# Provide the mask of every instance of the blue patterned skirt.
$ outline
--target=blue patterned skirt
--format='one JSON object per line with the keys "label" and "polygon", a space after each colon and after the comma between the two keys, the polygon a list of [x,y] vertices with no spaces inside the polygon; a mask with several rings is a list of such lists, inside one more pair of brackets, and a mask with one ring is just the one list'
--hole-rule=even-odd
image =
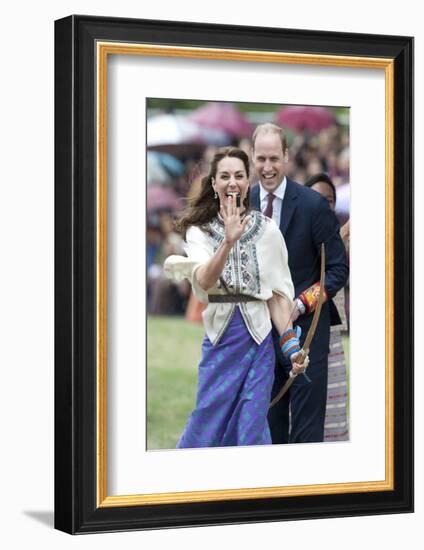
{"label": "blue patterned skirt", "polygon": [[188,448],[271,444],[271,438],[267,420],[267,415],[274,376],[275,357],[271,332],[260,345],[254,341],[247,329],[238,307],[236,307],[232,319],[219,343],[214,347],[205,335],[202,347],[202,357],[199,367],[196,407],[190,416],[182,435],[177,445],[178,448]]}

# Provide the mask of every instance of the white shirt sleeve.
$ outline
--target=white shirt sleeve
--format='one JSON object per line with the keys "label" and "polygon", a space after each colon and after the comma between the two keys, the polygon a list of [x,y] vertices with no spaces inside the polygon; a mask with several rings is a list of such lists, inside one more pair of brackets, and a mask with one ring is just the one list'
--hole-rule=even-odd
{"label": "white shirt sleeve", "polygon": [[196,297],[203,303],[208,303],[208,296],[206,291],[201,288],[196,277],[196,272],[199,267],[207,262],[213,254],[213,247],[206,234],[198,227],[192,226],[187,230],[186,237],[186,242],[184,247],[187,257],[176,255],[172,255],[165,260],[164,267],[164,271],[167,276],[179,282],[186,278],[191,282],[193,291]]}

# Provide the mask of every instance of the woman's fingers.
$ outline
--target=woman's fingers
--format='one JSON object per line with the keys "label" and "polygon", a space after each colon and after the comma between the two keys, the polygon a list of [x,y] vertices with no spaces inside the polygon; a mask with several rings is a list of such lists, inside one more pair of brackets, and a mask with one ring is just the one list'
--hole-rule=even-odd
{"label": "woman's fingers", "polygon": [[234,203],[233,196],[231,195],[228,196],[228,201],[229,215],[233,215],[234,213]]}
{"label": "woman's fingers", "polygon": [[243,230],[243,232],[246,226],[249,222],[251,220],[251,216],[246,216],[242,222],[242,226]]}
{"label": "woman's fingers", "polygon": [[220,206],[220,210],[222,218],[223,218],[224,222],[227,220],[227,216],[226,209],[225,205],[221,204]]}
{"label": "woman's fingers", "polygon": [[305,366],[303,365],[297,364],[299,363],[294,363],[292,367],[292,369],[295,374],[300,374],[304,372],[305,370]]}
{"label": "woman's fingers", "polygon": [[[303,352],[299,352],[296,356],[294,360],[293,359],[292,369],[295,374],[300,374],[305,372],[309,364],[309,357],[307,354],[303,359],[303,361],[301,355],[302,353]],[[297,361],[302,361],[298,363]]]}
{"label": "woman's fingers", "polygon": [[223,215],[224,220],[228,219],[233,214],[232,203],[232,198],[233,197],[229,196],[226,202],[227,203],[223,205],[222,211],[225,212],[225,218]]}
{"label": "woman's fingers", "polygon": [[228,198],[225,205],[221,205],[221,213],[228,235],[233,235],[237,241],[243,233],[247,224],[248,224],[251,219],[251,216],[246,216],[242,221],[241,219],[240,212],[241,208],[237,206],[236,197],[232,195],[228,195]]}

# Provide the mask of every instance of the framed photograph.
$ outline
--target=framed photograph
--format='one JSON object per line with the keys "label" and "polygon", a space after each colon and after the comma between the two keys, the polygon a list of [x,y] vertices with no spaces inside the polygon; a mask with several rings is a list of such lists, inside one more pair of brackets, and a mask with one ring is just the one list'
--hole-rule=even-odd
{"label": "framed photograph", "polygon": [[[71,16],[55,22],[55,527],[71,534],[127,530],[410,512],[413,506],[413,38],[404,37],[83,16]],[[286,195],[293,179],[308,196],[334,210],[340,227],[349,227],[349,295],[345,293],[338,358],[326,358],[326,418],[323,438],[293,438],[297,419],[293,401],[288,412],[290,439],[279,444],[266,433],[261,440],[249,439],[257,427],[239,437],[195,444],[182,444],[184,426],[203,396],[199,363],[204,330],[212,343],[215,324],[202,314],[204,308],[182,267],[191,259],[186,246],[192,237],[178,234],[172,225],[194,204],[207,177],[212,177],[211,199],[231,207],[232,193],[220,183],[225,178],[239,178],[234,196],[252,205],[255,183],[267,187],[275,172],[263,173],[258,135],[283,129]],[[248,316],[250,303],[269,299],[236,294],[238,307],[254,341],[262,347],[262,313]],[[253,234],[256,223],[270,227],[273,211],[249,209],[249,216],[239,222]],[[307,313],[319,323],[330,307],[320,291],[316,316],[306,297]],[[231,159],[225,171],[212,172],[223,146]],[[330,180],[333,197],[323,201],[323,175]],[[290,240],[281,229],[288,248],[288,264],[296,286]],[[307,202],[298,201],[298,213],[307,212]],[[228,289],[223,275],[217,294]],[[220,219],[241,214],[227,209]],[[224,380],[231,380],[236,369],[230,368]],[[169,279],[172,270],[186,276]],[[249,277],[242,282],[254,292]],[[314,342],[309,346],[312,366]],[[226,297],[225,307],[234,309]]]}
{"label": "framed photograph", "polygon": [[[148,450],[180,449],[180,437],[195,401],[200,347],[204,330],[203,315],[207,308],[188,280],[174,280],[166,274],[167,261],[186,262],[177,256],[185,254],[185,242],[180,232],[176,231],[174,221],[184,216],[184,208],[200,191],[210,169],[214,156],[232,148],[246,153],[249,160],[249,184],[253,208],[258,206],[254,201],[258,187],[258,148],[259,139],[252,151],[252,136],[254,132],[280,129],[273,121],[283,126],[288,153],[287,162],[277,163],[275,171],[278,177],[265,180],[267,186],[279,187],[283,169],[285,177],[306,187],[323,192],[336,214],[347,247],[350,222],[350,108],[341,106],[288,105],[166,98],[146,98],[147,149],[146,162],[146,249],[147,377],[146,397],[147,413],[146,437]],[[331,329],[329,345],[320,337],[314,337],[314,356],[321,347],[328,356],[327,400],[317,427],[324,421],[323,442],[349,441],[349,354],[350,332],[349,283],[336,292],[333,304],[340,318]],[[315,247],[310,259],[305,263],[306,242],[300,244],[295,232],[301,225],[287,206],[291,203],[290,192],[298,187],[290,184],[284,199],[284,210],[279,217],[276,203],[274,220],[281,228],[288,250],[289,266],[293,273],[297,272],[298,260],[307,265],[306,278],[311,270],[317,279],[319,266]],[[281,417],[289,416],[283,406],[291,401],[292,391],[278,406],[271,411],[271,431],[277,441],[282,443],[282,434],[274,431],[274,422],[281,425]],[[249,429],[250,433],[242,440],[226,438],[226,447],[254,445],[258,434],[256,429]],[[296,436],[296,425],[290,431],[290,442],[318,441],[319,437],[310,433]],[[329,279],[333,270],[348,269],[332,259],[334,251],[330,245],[327,251]],[[209,446],[223,446],[216,433],[203,443]],[[296,276],[297,294],[305,283],[302,276]],[[285,384],[277,376],[274,383],[275,392]],[[250,319],[249,306],[242,306],[241,311]],[[237,396],[228,399],[237,410]],[[178,124],[179,131],[171,135],[170,128]],[[350,260],[342,245],[343,259]],[[321,321],[322,325],[327,312],[323,311]],[[167,342],[165,349],[161,344],[165,337]],[[233,373],[233,361],[227,361]],[[239,382],[234,381],[233,388],[239,388]],[[228,284],[233,281],[227,271]],[[191,441],[191,445],[199,445],[199,441]],[[303,320],[310,321],[313,314]],[[289,434],[284,433],[285,443]],[[259,271],[267,271],[263,265]],[[308,327],[303,326],[305,336]],[[309,219],[304,211],[302,217]],[[246,266],[249,275],[252,270]],[[249,256],[249,246],[245,251]]]}

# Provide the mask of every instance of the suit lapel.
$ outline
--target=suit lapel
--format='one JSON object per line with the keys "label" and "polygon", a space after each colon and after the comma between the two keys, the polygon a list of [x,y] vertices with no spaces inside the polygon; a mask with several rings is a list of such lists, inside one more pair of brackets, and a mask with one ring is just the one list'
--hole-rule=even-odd
{"label": "suit lapel", "polygon": [[260,191],[259,184],[256,184],[251,190],[250,204],[254,209],[261,210],[260,205]]}
{"label": "suit lapel", "polygon": [[289,225],[294,212],[297,206],[297,199],[298,197],[296,185],[295,183],[288,179],[287,180],[287,184],[282,205],[281,217],[280,218],[280,230],[284,236]]}

